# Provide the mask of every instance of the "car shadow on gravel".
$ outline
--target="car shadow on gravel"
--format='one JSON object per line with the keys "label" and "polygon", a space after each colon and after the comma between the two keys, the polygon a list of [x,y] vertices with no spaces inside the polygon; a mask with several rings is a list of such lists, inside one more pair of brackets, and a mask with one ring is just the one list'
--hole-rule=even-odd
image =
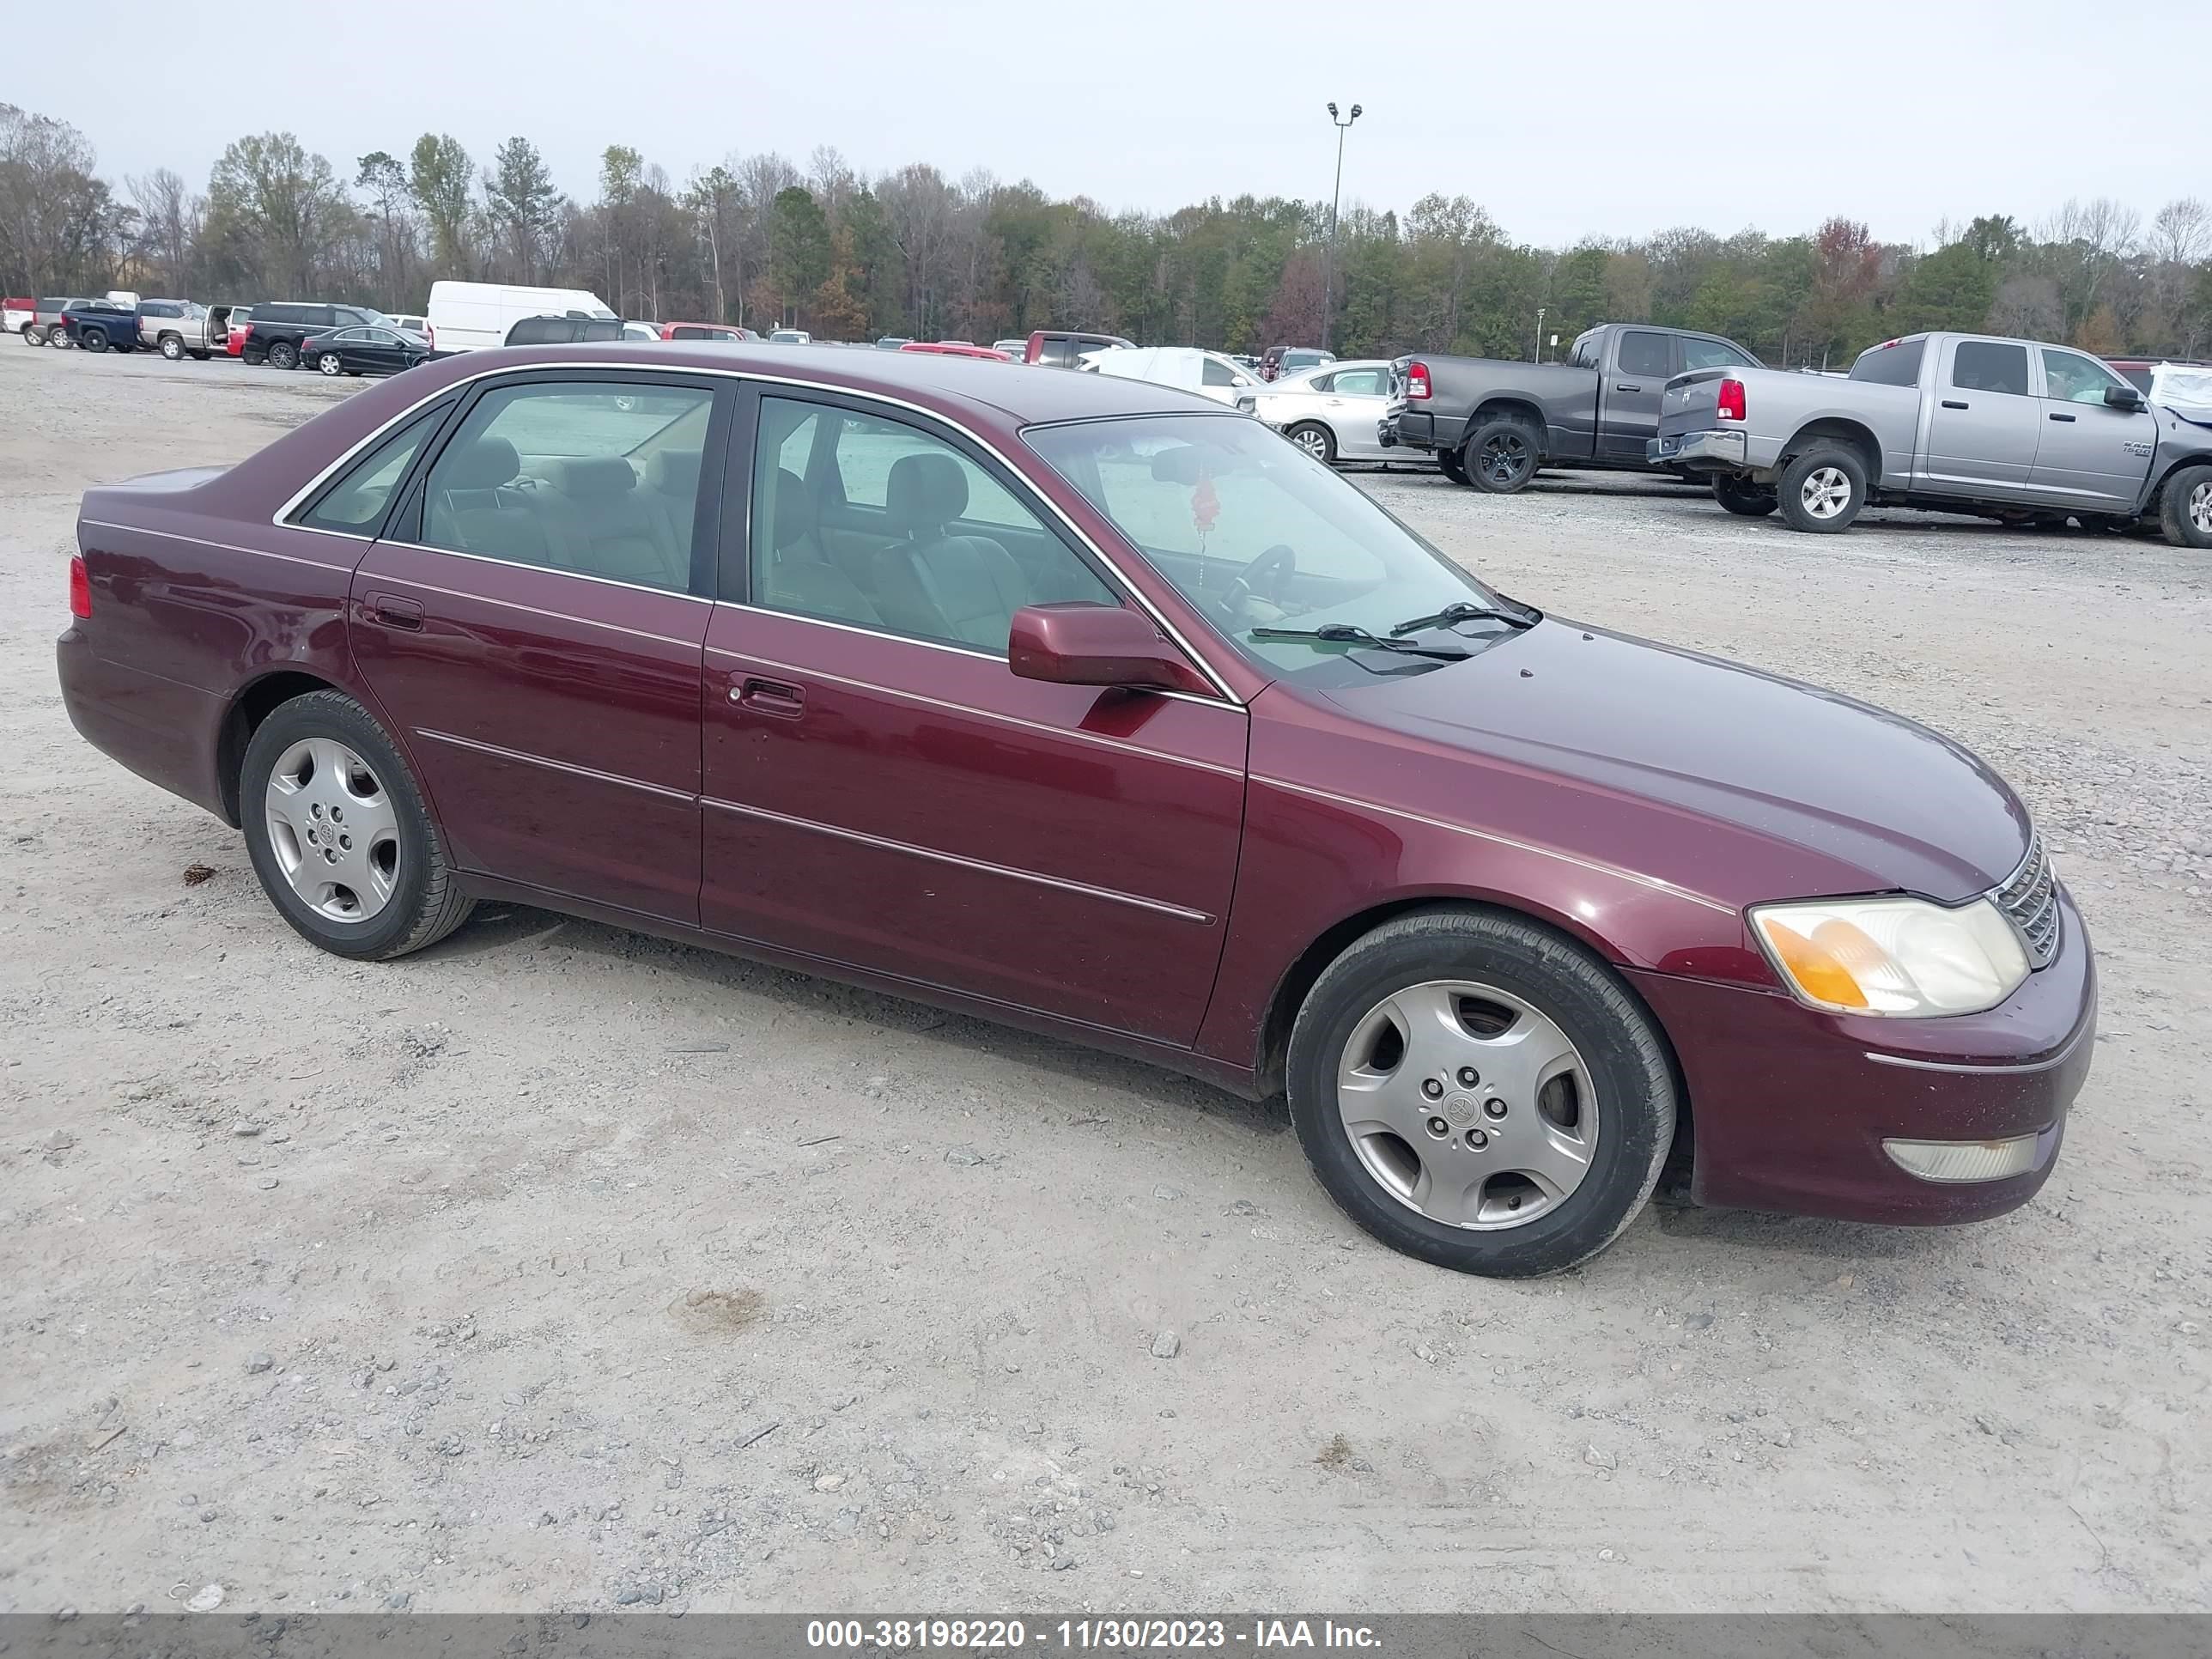
{"label": "car shadow on gravel", "polygon": [[1875,1261],[1904,1263],[1928,1261],[1940,1266],[1945,1259],[1972,1252],[1974,1229],[1883,1226],[1747,1211],[1706,1209],[1687,1205],[1666,1204],[1656,1206],[1661,1231],[1672,1239],[1723,1244],[1733,1251],[1760,1250],[1773,1255],[1817,1259],[1848,1273],[1856,1265]]}
{"label": "car shadow on gravel", "polygon": [[1131,1059],[882,994],[627,929],[505,902],[483,906],[462,929],[412,958],[425,963],[496,956],[557,939],[561,948],[615,961],[643,962],[693,981],[832,1018],[849,1019],[955,1052],[982,1048],[1074,1081],[1127,1090],[1266,1137],[1286,1133],[1290,1127],[1280,1101],[1254,1103],[1198,1079]]}

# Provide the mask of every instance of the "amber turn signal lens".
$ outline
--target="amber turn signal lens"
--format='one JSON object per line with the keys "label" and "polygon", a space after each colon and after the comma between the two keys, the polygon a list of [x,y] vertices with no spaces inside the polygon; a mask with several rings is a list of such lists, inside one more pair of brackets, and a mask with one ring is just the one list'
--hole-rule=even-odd
{"label": "amber turn signal lens", "polygon": [[[1851,972],[1828,945],[1799,932],[1771,916],[1761,917],[1759,924],[1767,941],[1806,996],[1816,1001],[1851,1008],[1868,1007],[1868,1000]],[[1826,926],[1815,930],[1816,934],[1827,932]]]}

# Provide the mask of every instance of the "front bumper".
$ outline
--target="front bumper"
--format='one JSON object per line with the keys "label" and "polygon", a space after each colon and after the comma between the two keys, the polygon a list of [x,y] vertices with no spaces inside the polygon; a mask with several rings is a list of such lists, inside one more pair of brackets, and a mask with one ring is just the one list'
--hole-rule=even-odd
{"label": "front bumper", "polygon": [[1647,461],[1653,465],[1683,465],[1721,471],[1741,471],[1748,465],[1748,434],[1741,430],[1711,429],[1659,436],[1646,442]]}
{"label": "front bumper", "polygon": [[[2016,1208],[2037,1193],[2054,1165],[2069,1111],[2092,1066],[2096,1021],[2096,981],[2092,947],[2077,909],[2062,889],[2060,952],[2001,1006],[1978,1015],[1917,1020],[1827,1014],[1786,996],[1641,971],[1627,973],[1672,1039],[1688,1094],[1695,1138],[1692,1194],[1700,1203],[1887,1224],[1939,1224],[1983,1219]],[[1969,1142],[2036,1136],[2031,1166],[2020,1175],[1987,1182],[1936,1182],[1906,1173],[1882,1147],[1885,1139]]]}

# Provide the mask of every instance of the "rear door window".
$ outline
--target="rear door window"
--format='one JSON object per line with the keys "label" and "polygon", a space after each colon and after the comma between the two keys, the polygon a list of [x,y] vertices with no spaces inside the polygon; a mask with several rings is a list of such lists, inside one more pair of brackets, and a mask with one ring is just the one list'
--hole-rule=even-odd
{"label": "rear door window", "polygon": [[1383,391],[1384,371],[1377,368],[1344,371],[1322,378],[1330,381],[1330,389],[1340,395],[1359,396],[1380,395]]}
{"label": "rear door window", "polygon": [[1671,352],[1668,336],[1644,331],[1629,331],[1622,335],[1616,362],[1619,374],[1663,380],[1670,373]]}
{"label": "rear door window", "polygon": [[2030,395],[2028,355],[2026,345],[2002,342],[1968,340],[1960,342],[1955,349],[1950,383],[1954,388],[2025,397]]}

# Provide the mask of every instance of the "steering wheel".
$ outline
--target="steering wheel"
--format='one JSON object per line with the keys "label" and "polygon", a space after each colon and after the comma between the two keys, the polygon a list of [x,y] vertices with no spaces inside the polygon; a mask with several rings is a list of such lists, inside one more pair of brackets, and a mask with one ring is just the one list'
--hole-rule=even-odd
{"label": "steering wheel", "polygon": [[1288,544],[1278,544],[1266,550],[1249,562],[1224,592],[1221,607],[1232,621],[1241,622],[1249,601],[1257,596],[1274,606],[1279,614],[1286,612],[1290,603],[1284,592],[1288,582],[1297,573],[1296,552]]}

